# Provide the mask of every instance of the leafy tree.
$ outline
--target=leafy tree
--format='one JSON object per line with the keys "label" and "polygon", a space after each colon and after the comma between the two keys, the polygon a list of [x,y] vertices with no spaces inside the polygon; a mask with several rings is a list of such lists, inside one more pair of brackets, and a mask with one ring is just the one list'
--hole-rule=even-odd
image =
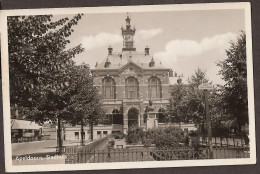
{"label": "leafy tree", "polygon": [[175,85],[171,90],[171,94],[170,103],[168,109],[168,114],[176,117],[173,117],[178,119],[174,121],[181,122],[189,122],[189,120],[192,120],[197,124],[204,122],[204,110],[205,104],[204,99],[204,95],[203,91],[199,90],[198,86],[203,83],[207,83],[209,81],[206,75],[206,72],[201,70],[199,67],[192,75],[188,80],[188,84],[187,85],[179,84]]}
{"label": "leafy tree", "polygon": [[143,144],[149,146],[153,144],[159,149],[173,149],[177,147],[182,147],[184,146],[180,144],[185,142],[184,141],[184,133],[180,128],[172,127],[165,127],[167,128],[151,129],[147,129],[149,130],[145,131],[144,132],[142,128],[133,128],[128,130],[128,133],[126,137],[127,143],[132,144]]}
{"label": "leafy tree", "polygon": [[221,61],[217,64],[221,69],[219,72],[220,75],[222,75],[222,79],[226,82],[223,87],[222,93],[224,102],[223,106],[226,111],[226,114],[238,119],[239,131],[243,125],[248,122],[248,104],[247,81],[247,77],[246,54],[246,35],[243,30],[240,35],[235,42],[230,42],[230,48],[226,52],[227,57],[225,60]]}
{"label": "leafy tree", "polygon": [[168,115],[171,117],[166,119],[168,120],[166,121],[181,123],[179,122],[183,122],[188,113],[187,114],[186,102],[185,98],[187,94],[187,92],[186,85],[185,85],[181,83],[173,86],[172,87],[170,90],[171,96],[170,100],[170,104],[167,107],[168,111]]}
{"label": "leafy tree", "polygon": [[198,68],[191,77],[188,78],[188,83],[192,88],[194,90],[198,88],[200,84],[201,85],[203,83],[212,83],[210,82],[209,81],[209,80],[206,75],[206,71],[204,71],[199,68]]}
{"label": "leafy tree", "polygon": [[65,18],[52,22],[52,15],[24,16],[14,16],[8,17],[8,38],[10,82],[10,100],[12,108],[22,107],[26,114],[28,119],[40,122],[51,120],[58,123],[58,136],[59,142],[58,146],[62,147],[61,128],[61,118],[69,112],[66,111],[67,105],[70,100],[70,94],[71,88],[69,87],[70,71],[73,66],[72,58],[77,54],[81,53],[84,49],[79,45],[70,49],[67,48],[69,43],[68,37],[72,34],[73,30],[72,27],[78,23],[82,15],[80,14],[75,16],[71,19]]}
{"label": "leafy tree", "polygon": [[72,26],[77,24],[78,21],[81,17],[81,15],[77,15],[70,20],[67,17],[54,22],[51,21],[52,15],[40,15],[38,16],[14,16],[8,17],[8,41],[10,73],[10,96],[11,104],[28,107],[37,106],[37,99],[39,96],[46,88],[54,90],[60,86],[62,79],[59,78],[64,76],[64,72],[68,66],[72,64],[71,59],[77,54],[83,51],[80,45],[66,51],[66,46],[70,41],[67,39],[73,31]]}
{"label": "leafy tree", "polygon": [[72,82],[74,91],[73,91],[69,106],[69,109],[71,113],[75,113],[74,115],[70,114],[67,114],[70,116],[66,119],[73,125],[80,124],[81,126],[81,142],[83,146],[83,141],[84,127],[85,125],[89,124],[90,128],[91,136],[91,140],[93,140],[93,126],[101,122],[105,115],[100,98],[98,94],[98,90],[96,88],[93,84],[93,79],[90,73],[89,69],[86,65],[83,65],[75,67],[74,72],[72,76]]}

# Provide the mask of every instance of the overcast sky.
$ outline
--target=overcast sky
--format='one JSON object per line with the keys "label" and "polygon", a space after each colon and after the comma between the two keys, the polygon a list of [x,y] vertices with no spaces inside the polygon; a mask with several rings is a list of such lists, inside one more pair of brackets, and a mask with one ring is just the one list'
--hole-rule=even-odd
{"label": "overcast sky", "polygon": [[[220,76],[218,76],[219,67],[216,66],[216,62],[220,61],[226,58],[225,49],[229,48],[229,42],[236,39],[241,30],[245,30],[245,23],[244,10],[201,10],[199,11],[186,11],[164,12],[155,12],[131,13],[131,23],[136,29],[136,34],[134,38],[136,48],[138,52],[143,52],[145,47],[149,46],[151,52],[155,58],[160,59],[163,64],[179,74],[183,74],[186,80],[199,67],[207,72],[208,77],[215,84],[224,84]],[[115,52],[121,51],[123,43],[121,33],[121,26],[125,26],[126,13],[115,13],[111,14],[85,14],[74,29],[75,31],[70,38],[71,42],[71,47],[81,43],[85,48],[85,52],[79,55],[74,59],[78,65],[83,62],[90,65],[92,69],[98,60],[99,62],[107,56],[107,47],[112,46]],[[55,16],[55,19],[66,16]]]}

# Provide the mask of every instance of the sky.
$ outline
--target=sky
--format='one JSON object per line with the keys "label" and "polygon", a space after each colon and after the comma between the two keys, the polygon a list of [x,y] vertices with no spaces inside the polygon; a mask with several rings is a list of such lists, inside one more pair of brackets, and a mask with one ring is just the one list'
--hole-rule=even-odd
{"label": "sky", "polygon": [[[136,27],[136,33],[134,37],[135,45],[138,52],[143,52],[145,47],[149,45],[151,54],[158,60],[160,60],[165,67],[174,69],[173,71],[184,75],[184,83],[194,72],[198,67],[205,71],[209,79],[214,84],[225,84],[218,73],[220,69],[216,63],[226,58],[225,50],[229,48],[231,40],[235,41],[241,30],[245,30],[245,21],[244,10],[232,9],[228,10],[214,10],[155,12],[138,12],[130,13],[132,26]],[[71,42],[70,47],[82,44],[85,49],[85,51],[75,57],[74,61],[78,64],[84,63],[89,64],[93,69],[97,61],[99,62],[107,56],[107,49],[110,45],[116,53],[122,50],[123,41],[121,33],[121,27],[125,25],[125,20],[127,13],[100,13],[98,14],[84,14],[83,18],[79,21],[78,25],[74,27],[74,32],[70,37]],[[74,15],[56,15],[53,19],[58,19],[62,17],[71,17]]]}

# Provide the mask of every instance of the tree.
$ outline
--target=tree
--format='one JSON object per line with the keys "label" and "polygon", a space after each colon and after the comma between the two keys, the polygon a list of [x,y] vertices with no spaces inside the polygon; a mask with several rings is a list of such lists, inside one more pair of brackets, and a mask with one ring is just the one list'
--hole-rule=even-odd
{"label": "tree", "polygon": [[166,121],[175,122],[179,123],[184,121],[186,116],[187,116],[187,110],[185,100],[185,98],[187,94],[186,87],[184,84],[180,83],[173,86],[172,87],[170,90],[171,95],[169,105],[167,106],[168,114],[171,117],[166,119],[168,120]]}
{"label": "tree", "polygon": [[[204,123],[205,119],[205,109],[204,92],[198,89],[199,85],[203,83],[211,83],[207,77],[206,72],[198,68],[188,79],[188,83],[187,85],[181,84],[177,84],[173,86],[170,92],[171,94],[170,103],[168,106],[168,114],[172,117],[171,122],[184,122],[188,123],[191,119],[195,124],[199,124]],[[209,95],[210,102],[209,103],[210,109],[211,107],[210,112],[212,118],[216,117],[216,115],[218,110],[219,109],[215,107],[220,105],[218,104],[217,106],[217,100],[219,103],[219,99],[217,94],[216,91],[212,91]]]}
{"label": "tree", "polygon": [[[81,15],[77,15],[72,19],[64,18],[54,22],[51,21],[52,15],[40,15],[38,16],[16,16],[8,17],[8,41],[10,73],[10,96],[11,104],[16,104],[20,106],[30,107],[37,105],[36,100],[41,92],[48,87],[54,88],[61,85],[58,77],[65,74],[60,74],[65,70],[67,66],[71,64],[71,58],[83,51],[80,45],[71,49],[66,50],[66,46],[70,41],[65,38],[70,36],[73,31],[72,26],[77,24],[77,22],[81,17]],[[33,97],[33,101],[29,100]]]}
{"label": "tree", "polygon": [[192,88],[193,89],[197,89],[199,86],[200,85],[203,83],[212,83],[210,82],[209,81],[209,80],[206,75],[206,71],[204,71],[199,68],[196,69],[198,70],[195,70],[194,74],[190,75],[192,76],[188,78],[188,83]]}
{"label": "tree", "polygon": [[68,114],[67,121],[71,123],[73,125],[80,124],[81,126],[81,143],[83,146],[84,142],[83,143],[84,135],[84,126],[88,124],[89,124],[90,128],[91,136],[91,140],[93,140],[93,125],[95,125],[99,123],[104,117],[105,113],[102,107],[102,105],[98,92],[97,88],[93,85],[93,77],[91,76],[89,68],[85,65],[82,65],[75,67],[73,74],[71,75],[72,79],[72,83],[74,91],[70,94],[72,94],[71,99],[69,103],[69,109],[71,113],[75,113],[74,115],[70,114]]}
{"label": "tree", "polygon": [[223,88],[222,92],[224,103],[223,107],[226,111],[226,114],[230,115],[234,118],[237,118],[239,130],[241,130],[241,126],[248,122],[248,105],[247,82],[247,77],[246,54],[246,35],[243,30],[240,35],[235,42],[230,42],[230,48],[226,52],[227,57],[225,60],[221,61],[217,64],[221,69],[219,72],[220,75],[222,75],[222,79],[227,83],[221,87]]}
{"label": "tree", "polygon": [[38,122],[43,122],[48,120],[57,121],[58,127],[58,146],[62,147],[61,128],[61,118],[68,113],[66,110],[68,102],[70,98],[71,87],[69,87],[70,71],[74,64],[72,59],[77,54],[81,53],[84,49],[79,45],[70,49],[67,48],[69,43],[68,37],[72,34],[73,30],[72,27],[78,23],[82,15],[78,14],[71,19],[65,18],[52,22],[52,15],[24,16],[14,16],[8,17],[8,41],[10,77],[10,100],[12,108],[22,107],[28,119]]}

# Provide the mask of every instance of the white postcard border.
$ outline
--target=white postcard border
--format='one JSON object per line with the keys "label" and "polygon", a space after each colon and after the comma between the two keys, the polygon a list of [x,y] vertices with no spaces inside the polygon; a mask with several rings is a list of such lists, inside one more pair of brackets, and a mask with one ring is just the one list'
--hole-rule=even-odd
{"label": "white postcard border", "polygon": [[[2,50],[2,83],[4,128],[5,158],[5,166],[7,172],[24,172],[47,171],[83,170],[119,169],[140,168],[149,168],[172,167],[203,166],[230,165],[235,165],[256,164],[255,124],[254,101],[253,67],[252,50],[251,18],[251,8],[249,2],[245,2],[241,3],[218,3],[196,4],[160,5],[138,6],[126,6],[104,7],[95,7],[52,9],[39,9],[7,10],[0,11],[1,19],[1,30],[2,38],[1,42]],[[51,14],[55,15],[60,14],[96,13],[112,13],[135,12],[146,12],[173,11],[208,10],[216,10],[219,9],[245,9],[246,38],[247,56],[247,73],[249,117],[249,137],[251,141],[250,144],[250,158],[238,159],[220,159],[198,160],[157,161],[155,162],[131,162],[109,163],[99,163],[75,164],[31,165],[18,166],[12,165],[11,137],[10,120],[9,76],[8,61],[8,48],[7,25],[7,16],[28,15],[38,15]]]}

